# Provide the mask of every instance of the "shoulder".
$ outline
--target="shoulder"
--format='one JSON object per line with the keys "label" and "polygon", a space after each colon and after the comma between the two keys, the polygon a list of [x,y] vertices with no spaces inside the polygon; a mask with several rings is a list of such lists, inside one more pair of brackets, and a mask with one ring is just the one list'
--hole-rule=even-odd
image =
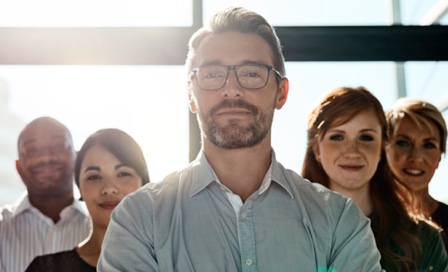
{"label": "shoulder", "polygon": [[436,211],[436,213],[444,214],[447,218],[448,216],[448,205],[442,202],[439,202],[439,205]]}
{"label": "shoulder", "polygon": [[73,250],[64,251],[56,253],[39,256],[33,259],[33,260],[25,272],[44,271],[58,271],[58,269],[62,269],[65,265],[71,264],[67,261],[75,258],[79,258],[77,254],[75,249],[71,249]]}
{"label": "shoulder", "polygon": [[418,220],[416,223],[417,234],[422,238],[420,239],[427,239],[431,237],[436,237],[440,235],[440,230],[430,222],[428,222],[424,220]]}
{"label": "shoulder", "polygon": [[429,267],[433,267],[435,271],[445,271],[448,266],[448,259],[447,252],[443,243],[441,232],[437,228],[430,224],[425,221],[418,221],[417,226],[417,234],[419,238],[422,243],[422,255],[419,259],[419,266],[422,268]]}
{"label": "shoulder", "polygon": [[5,204],[7,205],[0,206],[0,222],[11,220],[14,216],[13,216],[17,208],[18,207],[12,204]]}
{"label": "shoulder", "polygon": [[292,170],[282,168],[285,177],[287,182],[291,188],[294,194],[302,198],[305,198],[309,200],[314,200],[318,201],[323,204],[328,203],[340,202],[343,206],[347,202],[347,198],[331,190],[320,184],[312,182],[302,177],[294,171]]}
{"label": "shoulder", "polygon": [[422,242],[423,247],[423,251],[431,249],[433,249],[435,245],[440,244],[443,242],[442,233],[440,229],[438,227],[434,226],[432,222],[428,222],[424,220],[418,220],[416,229],[416,233],[419,238]]}
{"label": "shoulder", "polygon": [[135,201],[148,201],[152,202],[169,201],[175,198],[184,197],[184,196],[188,197],[192,191],[198,188],[205,188],[201,184],[206,184],[212,180],[213,178],[210,168],[198,161],[193,161],[184,169],[172,172],[163,178],[160,182],[152,183],[148,183],[136,191],[130,194],[126,197]]}
{"label": "shoulder", "polygon": [[171,205],[170,203],[174,201],[179,190],[182,171],[176,171],[166,176],[162,181],[155,183],[149,183],[135,191],[127,195],[114,210],[114,214],[120,211],[131,214],[135,213],[149,215],[154,212],[154,209],[161,209]]}

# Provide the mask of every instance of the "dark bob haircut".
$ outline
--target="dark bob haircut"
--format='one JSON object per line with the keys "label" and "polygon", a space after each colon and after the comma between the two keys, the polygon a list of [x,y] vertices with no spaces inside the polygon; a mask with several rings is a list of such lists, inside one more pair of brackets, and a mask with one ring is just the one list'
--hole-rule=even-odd
{"label": "dark bob haircut", "polygon": [[148,170],[145,158],[141,149],[137,142],[129,135],[122,130],[109,128],[100,130],[88,137],[78,153],[75,164],[75,181],[79,188],[79,181],[82,162],[88,150],[94,146],[100,146],[104,148],[114,155],[117,159],[125,165],[135,170],[142,179],[142,185],[146,184],[150,182]]}

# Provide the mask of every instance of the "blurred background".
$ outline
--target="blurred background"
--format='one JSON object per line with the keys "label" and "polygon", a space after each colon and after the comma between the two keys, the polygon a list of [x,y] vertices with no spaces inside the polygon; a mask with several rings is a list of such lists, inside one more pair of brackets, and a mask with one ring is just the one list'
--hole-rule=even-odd
{"label": "blurred background", "polygon": [[[66,125],[73,133],[75,148],[79,149],[86,138],[98,129],[113,127],[123,129],[135,138],[143,148],[148,164],[151,181],[157,182],[170,172],[183,167],[196,155],[200,144],[194,117],[189,112],[187,98],[186,72],[183,66],[186,55],[188,37],[206,20],[217,11],[228,6],[244,6],[260,13],[277,28],[285,50],[287,76],[290,80],[290,95],[284,108],[276,112],[273,130],[273,145],[279,160],[288,168],[300,172],[306,144],[306,117],[323,93],[340,86],[364,86],[373,92],[382,102],[384,109],[388,109],[397,97],[407,96],[422,98],[440,107],[447,119],[448,81],[448,57],[423,46],[425,42],[436,44],[446,42],[446,32],[448,0],[276,0],[166,0],[162,1],[144,0],[99,0],[91,1],[45,0],[41,1],[23,0],[8,1],[0,0],[0,205],[14,201],[25,189],[15,168],[17,138],[26,123],[40,116],[52,116]],[[430,192],[436,199],[447,202],[448,198],[447,182],[448,162],[444,157],[430,186]],[[399,41],[399,33],[411,33],[408,40]],[[389,42],[396,47],[378,42],[379,37]]]}

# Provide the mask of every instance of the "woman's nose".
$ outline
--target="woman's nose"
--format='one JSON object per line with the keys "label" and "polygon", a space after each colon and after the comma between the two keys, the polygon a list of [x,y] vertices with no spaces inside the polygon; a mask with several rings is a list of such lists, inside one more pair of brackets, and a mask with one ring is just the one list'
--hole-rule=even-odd
{"label": "woman's nose", "polygon": [[113,182],[106,182],[101,191],[101,194],[104,195],[109,195],[116,194],[118,193],[118,189]]}

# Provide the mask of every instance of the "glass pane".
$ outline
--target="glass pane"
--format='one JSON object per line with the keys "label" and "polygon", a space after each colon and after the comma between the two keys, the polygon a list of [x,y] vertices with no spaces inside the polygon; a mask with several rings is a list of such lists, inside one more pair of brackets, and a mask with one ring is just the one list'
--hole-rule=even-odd
{"label": "glass pane", "polygon": [[185,166],[188,162],[189,138],[188,107],[185,69],[181,66],[14,66],[0,66],[0,76],[9,87],[1,87],[0,150],[0,204],[14,201],[24,188],[15,168],[14,161],[17,157],[17,138],[24,124],[40,116],[51,116],[61,121],[71,130],[74,140],[75,148],[79,149],[89,135],[101,128],[114,127],[124,130],[136,139],[144,151],[152,181],[159,181],[170,172]]}
{"label": "glass pane", "polygon": [[271,1],[273,0],[230,0],[224,1],[208,0],[204,0],[204,20],[208,19],[217,11],[230,6],[243,6],[262,14],[272,25],[279,26],[297,26],[352,25],[386,25],[390,24],[388,8],[389,0],[366,0],[362,1],[354,0],[340,0],[336,1],[330,0],[299,1],[283,0]]}
{"label": "glass pane", "polygon": [[[432,0],[423,0],[425,1],[417,0],[401,0],[400,2],[402,23],[404,25],[420,25],[423,18],[435,8],[438,6],[436,5],[446,3],[446,1]],[[448,16],[444,15],[438,23],[439,24],[446,25],[448,22]]]}
{"label": "glass pane", "polygon": [[16,0],[12,1],[0,1],[0,27],[26,27],[30,26],[35,27],[132,27],[155,26],[190,26],[192,23],[192,0],[166,0],[162,1],[142,0],[79,0],[75,1],[59,0]]}
{"label": "glass pane", "polygon": [[[448,61],[442,61],[440,62],[409,62],[405,63],[406,73],[407,96],[419,98],[423,99],[439,107],[448,100],[447,81],[446,75],[448,74]],[[430,185],[430,192],[433,197],[439,200],[444,200],[448,201],[448,193],[446,189],[446,178],[448,175],[448,160],[445,155],[441,161],[434,177]],[[444,115],[446,121],[448,122],[448,110],[445,110]]]}
{"label": "glass pane", "polygon": [[[438,167],[430,184],[429,189],[431,196],[432,196],[436,199],[443,202],[448,203],[448,193],[446,181],[448,176],[448,160],[445,153],[445,155],[443,155]],[[445,110],[443,114],[445,120],[448,124],[448,110]]]}

